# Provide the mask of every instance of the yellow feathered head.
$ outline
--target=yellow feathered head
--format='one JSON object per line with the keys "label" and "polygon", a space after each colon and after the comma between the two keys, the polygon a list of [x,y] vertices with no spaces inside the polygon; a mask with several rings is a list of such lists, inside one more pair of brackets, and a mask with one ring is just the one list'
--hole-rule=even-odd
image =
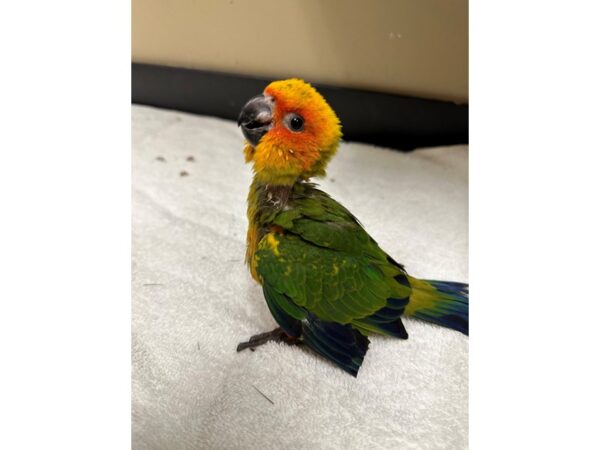
{"label": "yellow feathered head", "polygon": [[267,86],[263,94],[253,98],[243,107],[238,122],[246,139],[245,154],[247,162],[252,162],[256,175],[262,182],[270,184],[293,184],[296,180],[325,175],[325,167],[337,150],[342,135],[340,121],[333,110],[319,93],[308,83],[298,78],[273,82]]}

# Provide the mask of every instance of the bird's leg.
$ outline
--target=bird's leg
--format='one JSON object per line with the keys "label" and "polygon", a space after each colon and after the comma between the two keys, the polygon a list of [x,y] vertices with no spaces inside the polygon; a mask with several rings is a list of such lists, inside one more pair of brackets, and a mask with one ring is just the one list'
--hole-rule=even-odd
{"label": "bird's leg", "polygon": [[296,338],[292,337],[288,335],[279,327],[271,331],[259,334],[252,336],[249,341],[240,343],[237,347],[238,352],[243,350],[249,347],[251,350],[270,341],[279,342],[283,342],[292,345],[297,343]]}

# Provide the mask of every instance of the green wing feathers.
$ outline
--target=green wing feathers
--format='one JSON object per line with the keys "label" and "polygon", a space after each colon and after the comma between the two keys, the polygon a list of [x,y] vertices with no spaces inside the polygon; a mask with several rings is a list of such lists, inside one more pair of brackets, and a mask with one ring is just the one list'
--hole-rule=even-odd
{"label": "green wing feathers", "polygon": [[348,210],[310,183],[302,183],[295,186],[287,207],[271,216],[265,226],[267,230],[259,242],[254,258],[257,273],[263,285],[263,291],[272,315],[286,333],[297,338],[350,373],[356,375],[368,348],[367,335],[374,333],[406,339],[408,335],[400,318],[404,314],[468,333],[468,284],[415,279],[407,275],[402,265],[390,258],[367,233],[358,221]]}
{"label": "green wing feathers", "polygon": [[368,349],[369,342],[368,338],[348,324],[344,325],[321,320],[317,316],[294,304],[289,297],[276,291],[267,283],[263,283],[263,289],[270,311],[283,330],[289,335],[299,340],[352,375],[356,376]]}
{"label": "green wing feathers", "polygon": [[269,234],[260,242],[256,256],[258,260],[257,269],[258,273],[273,289],[288,296],[297,305],[315,314],[324,320],[345,324],[365,318],[388,306],[388,298],[405,299],[404,305],[394,302],[398,318],[409,299],[410,288],[386,276],[380,262],[371,260],[369,257],[345,253],[314,245],[293,234],[278,234],[273,232]]}

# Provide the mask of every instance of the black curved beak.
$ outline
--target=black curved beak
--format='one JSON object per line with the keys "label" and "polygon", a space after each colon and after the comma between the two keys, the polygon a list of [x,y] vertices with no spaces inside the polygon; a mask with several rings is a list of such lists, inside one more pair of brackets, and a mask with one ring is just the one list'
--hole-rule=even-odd
{"label": "black curved beak", "polygon": [[273,107],[274,101],[272,97],[261,94],[249,100],[244,106],[241,111],[238,119],[238,123],[246,140],[254,147],[258,144],[263,135],[267,133],[272,126],[273,114]]}

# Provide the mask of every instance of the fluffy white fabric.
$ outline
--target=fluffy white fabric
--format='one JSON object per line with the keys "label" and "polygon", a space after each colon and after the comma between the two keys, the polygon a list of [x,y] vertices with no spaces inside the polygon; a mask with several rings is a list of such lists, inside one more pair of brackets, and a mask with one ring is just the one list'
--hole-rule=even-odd
{"label": "fluffy white fabric", "polygon": [[[410,337],[407,341],[372,336],[370,349],[356,379],[314,354],[295,347],[270,343],[255,350],[236,353],[237,343],[276,326],[266,306],[259,286],[251,279],[244,264],[246,221],[246,196],[251,177],[251,167],[243,162],[241,133],[234,122],[133,105],[133,443],[135,449],[421,449],[466,449],[468,430],[468,338],[457,332],[410,319],[404,319]],[[356,143],[344,143],[332,162],[326,179],[320,181],[321,187],[351,210],[381,246],[416,277],[467,282],[467,147],[461,146],[420,150],[408,154]]]}

